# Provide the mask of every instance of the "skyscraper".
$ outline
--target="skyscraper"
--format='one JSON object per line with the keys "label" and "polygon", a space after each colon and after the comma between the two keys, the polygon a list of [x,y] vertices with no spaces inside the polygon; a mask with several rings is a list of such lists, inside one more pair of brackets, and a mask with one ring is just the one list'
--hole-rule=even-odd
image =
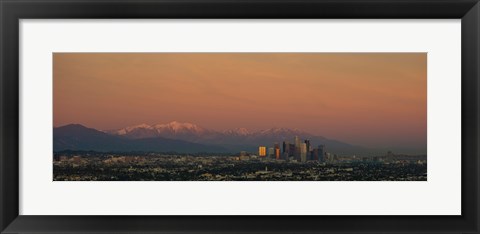
{"label": "skyscraper", "polygon": [[273,158],[274,157],[275,149],[273,147],[269,147],[271,148],[268,148],[268,156],[269,158]]}
{"label": "skyscraper", "polygon": [[300,147],[301,141],[299,137],[297,136],[295,136],[294,139],[294,143],[296,147]]}
{"label": "skyscraper", "polygon": [[276,160],[280,159],[280,147],[278,143],[275,143],[274,146],[274,151],[275,159],[278,159]]}
{"label": "skyscraper", "polygon": [[301,160],[301,141],[299,137],[297,136],[294,137],[295,151],[294,156],[296,160]]}
{"label": "skyscraper", "polygon": [[283,141],[282,156],[283,159],[288,160],[289,157],[290,145],[287,141]]}
{"label": "skyscraper", "polygon": [[264,146],[260,146],[259,149],[259,156],[261,157],[265,157],[266,155],[266,147]]}
{"label": "skyscraper", "polygon": [[289,148],[288,152],[288,156],[291,157],[295,157],[296,149],[295,145],[293,144],[288,144],[288,148]]}
{"label": "skyscraper", "polygon": [[279,148],[276,148],[275,151],[275,159],[277,160],[282,159],[280,157],[281,153]]}
{"label": "skyscraper", "polygon": [[310,147],[310,140],[307,139],[304,141],[306,145],[306,149],[307,153],[311,150]]}
{"label": "skyscraper", "polygon": [[311,152],[311,160],[319,160],[319,156],[318,154],[319,150],[318,148],[314,148]]}
{"label": "skyscraper", "polygon": [[326,152],[325,145],[319,145],[318,148],[318,159],[319,161],[323,161],[325,160],[325,156]]}
{"label": "skyscraper", "polygon": [[306,162],[307,160],[307,147],[306,143],[301,143],[300,150],[300,156],[301,162]]}

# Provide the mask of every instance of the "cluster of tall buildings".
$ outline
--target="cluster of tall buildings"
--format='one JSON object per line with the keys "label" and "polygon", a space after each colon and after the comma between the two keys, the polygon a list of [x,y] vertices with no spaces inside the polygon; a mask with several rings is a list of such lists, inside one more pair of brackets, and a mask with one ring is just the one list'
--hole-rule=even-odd
{"label": "cluster of tall buildings", "polygon": [[325,145],[320,145],[317,147],[313,147],[308,139],[303,141],[297,136],[295,136],[293,144],[286,141],[283,141],[282,147],[276,142],[273,147],[259,146],[259,156],[267,158],[288,160],[293,159],[299,161],[304,162],[312,160],[319,161],[324,161],[327,155]]}

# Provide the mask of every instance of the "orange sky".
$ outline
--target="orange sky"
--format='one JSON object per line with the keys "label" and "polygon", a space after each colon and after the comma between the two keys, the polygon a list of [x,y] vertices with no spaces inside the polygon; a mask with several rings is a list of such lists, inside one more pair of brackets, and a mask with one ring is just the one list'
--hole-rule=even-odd
{"label": "orange sky", "polygon": [[173,121],[190,122],[206,128],[222,130],[240,127],[255,130],[277,127],[298,128],[318,135],[366,146],[379,146],[402,145],[420,146],[426,144],[427,64],[427,53],[54,53],[53,58],[54,108],[54,126],[76,123],[102,130],[119,128],[142,123],[153,124]]}

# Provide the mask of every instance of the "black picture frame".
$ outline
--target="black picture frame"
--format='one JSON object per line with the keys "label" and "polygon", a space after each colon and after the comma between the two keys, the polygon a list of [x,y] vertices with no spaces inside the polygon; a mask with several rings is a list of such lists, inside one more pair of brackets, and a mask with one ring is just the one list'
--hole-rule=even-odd
{"label": "black picture frame", "polygon": [[[117,233],[122,232],[139,233],[288,233],[479,233],[479,156],[478,152],[479,134],[479,108],[480,6],[477,0],[195,0],[144,0],[140,1],[126,0],[37,0],[0,0],[1,30],[0,127],[0,182],[1,186],[0,201],[0,233],[62,233],[66,232],[89,233]],[[19,215],[19,65],[19,19],[78,19],[126,19],[149,18],[213,18],[217,19],[228,18],[288,19],[293,18],[404,19],[461,19],[461,63],[462,163],[461,203],[462,215],[456,216],[29,216]]]}

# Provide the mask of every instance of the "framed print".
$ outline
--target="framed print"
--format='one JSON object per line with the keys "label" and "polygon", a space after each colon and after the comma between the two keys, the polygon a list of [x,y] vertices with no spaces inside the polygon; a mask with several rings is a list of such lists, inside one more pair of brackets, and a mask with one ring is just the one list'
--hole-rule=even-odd
{"label": "framed print", "polygon": [[4,1],[0,5],[2,14],[1,137],[1,233],[100,232],[153,232],[157,233],[196,232],[376,233],[478,233],[478,120],[479,6],[477,1],[430,0],[426,1],[266,1],[86,1]]}
{"label": "framed print", "polygon": [[[427,53],[54,53],[53,58],[53,181],[62,181],[303,181],[427,181],[426,115]],[[325,137],[321,134],[339,134],[340,139],[352,135],[351,127],[360,125],[366,127],[354,129],[370,148],[362,147]],[[388,90],[391,85],[410,92],[384,93],[377,90]],[[118,128],[126,119],[132,119],[140,124]],[[157,119],[172,119],[167,123],[145,124],[146,119],[150,123]],[[368,95],[358,96],[361,84],[365,84]],[[386,153],[383,147],[401,142],[400,146],[392,147]],[[361,121],[359,125],[350,123],[352,117]],[[89,123],[90,118],[96,128],[77,123]],[[390,76],[391,81],[380,83],[385,76]],[[386,68],[375,73],[380,63]],[[393,70],[408,72],[406,76]],[[85,66],[85,73],[77,70]],[[353,135],[352,141],[361,142]],[[387,100],[383,105],[377,99]],[[190,120],[182,123],[175,119]],[[380,142],[390,138],[391,142]]]}

